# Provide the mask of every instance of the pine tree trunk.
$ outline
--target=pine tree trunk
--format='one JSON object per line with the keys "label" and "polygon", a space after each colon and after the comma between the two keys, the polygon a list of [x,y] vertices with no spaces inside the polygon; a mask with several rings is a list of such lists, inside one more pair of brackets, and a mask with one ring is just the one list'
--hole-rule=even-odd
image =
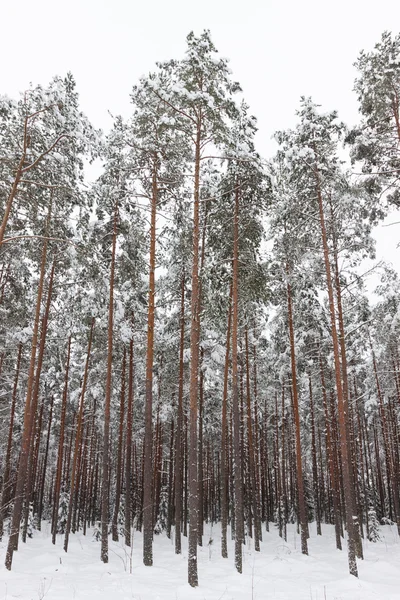
{"label": "pine tree trunk", "polygon": [[350,574],[358,577],[358,573],[355,552],[355,539],[352,509],[352,496],[351,487],[352,483],[350,457],[349,456],[349,443],[347,433],[347,421],[348,417],[344,401],[342,383],[342,373],[340,361],[340,354],[336,323],[335,307],[328,245],[322,196],[319,172],[315,167],[316,188],[319,210],[320,226],[324,258],[330,316],[334,358],[336,390],[337,394],[340,436],[340,444],[344,485],[345,507],[346,520],[348,536],[348,556],[349,570]]}
{"label": "pine tree trunk", "polygon": [[236,181],[235,190],[234,213],[233,251],[232,296],[232,396],[233,418],[233,439],[234,473],[235,507],[235,567],[238,572],[242,574],[242,545],[244,541],[243,475],[242,462],[241,431],[241,423],[239,401],[238,358],[238,326],[239,314],[238,307],[239,249],[239,182]]}
{"label": "pine tree trunk", "polygon": [[254,520],[254,533],[255,551],[260,551],[260,545],[259,532],[261,528],[260,523],[259,509],[258,490],[256,483],[255,453],[253,435],[250,383],[250,365],[248,339],[248,331],[246,325],[245,334],[246,368],[246,387],[247,409],[247,429],[248,443],[249,465],[251,489],[251,504]]}
{"label": "pine tree trunk", "polygon": [[[202,547],[202,540],[204,524],[204,505],[203,507],[204,495],[203,468],[203,421],[204,399],[204,389],[203,384],[204,380],[201,366],[203,361],[203,347],[200,350],[200,371],[199,394],[198,421],[198,507],[198,545]],[[205,249],[208,213],[208,202],[203,203],[203,214],[201,252],[201,256],[199,273],[198,310],[199,317],[198,336],[200,341],[200,316],[202,309],[202,287],[205,259]]]}
{"label": "pine tree trunk", "polygon": [[91,414],[91,420],[89,436],[90,438],[89,463],[88,467],[87,480],[86,484],[87,492],[84,511],[84,535],[86,535],[86,527],[90,527],[91,521],[90,522],[93,491],[95,465],[96,441],[95,413],[96,415],[96,399],[94,399]]}
{"label": "pine tree trunk", "polygon": [[317,455],[316,441],[315,430],[315,419],[313,397],[311,373],[309,373],[309,393],[310,403],[311,425],[311,436],[312,458],[313,486],[314,495],[315,513],[315,517],[317,528],[317,535],[321,535],[321,514],[319,498],[319,482],[318,478]]}
{"label": "pine tree trunk", "polygon": [[[43,291],[48,242],[47,237],[44,241],[41,260],[40,274],[33,330],[30,362],[29,367],[23,426],[21,448],[17,477],[14,506],[11,524],[11,530],[6,554],[5,565],[8,570],[11,570],[13,554],[18,544],[18,537],[21,518],[24,492],[31,441],[31,436],[35,414],[32,410],[31,403],[34,384],[35,368],[41,305]],[[50,222],[51,208],[49,208],[46,229],[47,234]]]}
{"label": "pine tree trunk", "polygon": [[166,533],[168,538],[171,539],[171,532],[173,520],[173,513],[174,485],[173,486],[174,478],[174,473],[173,469],[174,463],[174,439],[175,433],[174,418],[171,419],[170,436],[169,461],[168,464],[168,497],[167,514]]}
{"label": "pine tree trunk", "polygon": [[333,429],[330,417],[325,384],[325,379],[321,354],[319,358],[320,366],[320,374],[325,416],[326,442],[328,467],[331,483],[333,499],[334,522],[335,526],[336,544],[337,549],[342,550],[341,537],[341,525],[340,504],[339,485],[335,446],[332,439]]}
{"label": "pine tree trunk", "polygon": [[107,369],[105,393],[104,416],[103,451],[102,471],[101,512],[101,561],[108,564],[108,531],[109,509],[110,466],[110,416],[112,384],[113,333],[114,307],[114,285],[117,232],[118,206],[116,201],[114,212],[111,262],[110,269],[108,327],[107,358]]}
{"label": "pine tree trunk", "polygon": [[157,408],[156,427],[155,431],[154,450],[153,454],[154,458],[153,471],[153,481],[152,485],[153,495],[152,520],[153,531],[158,519],[160,502],[161,486],[161,476],[160,478],[162,467],[162,425],[160,419],[160,384],[159,386],[159,394]]}
{"label": "pine tree trunk", "polygon": [[[257,371],[257,352],[256,345],[254,342],[253,347],[253,379],[254,401],[254,428],[255,432],[254,437],[255,467],[256,500],[257,504],[258,522],[258,530],[257,534],[260,542],[262,541],[262,526],[261,503],[260,467],[260,457],[259,434],[258,407],[258,394]],[[255,323],[254,325],[254,332],[255,330]]]}
{"label": "pine tree trunk", "polygon": [[31,441],[30,458],[28,462],[27,474],[25,490],[25,503],[23,509],[21,533],[21,539],[23,543],[26,543],[28,532],[30,509],[32,508],[33,514],[35,510],[34,499],[34,492],[36,480],[37,464],[42,431],[42,423],[44,404],[44,399],[43,397],[39,412],[36,406],[36,416],[33,429],[31,436]]}
{"label": "pine tree trunk", "polygon": [[295,425],[296,451],[296,466],[298,491],[299,513],[301,528],[301,548],[303,554],[308,554],[308,546],[307,542],[308,534],[308,523],[306,513],[304,488],[302,464],[301,436],[300,429],[300,421],[298,395],[297,382],[297,374],[295,348],[295,341],[294,334],[292,305],[291,288],[289,281],[289,268],[287,265],[286,270],[288,279],[287,280],[288,321],[289,321],[290,350],[291,358],[291,378],[292,388],[293,410]]}
{"label": "pine tree trunk", "polygon": [[228,505],[228,485],[227,452],[227,440],[228,432],[227,413],[228,391],[229,365],[231,333],[232,309],[232,284],[230,288],[228,314],[225,361],[222,406],[221,433],[221,553],[223,558],[228,558],[227,543]]}
{"label": "pine tree trunk", "polygon": [[44,493],[46,477],[46,472],[48,459],[50,440],[53,411],[54,396],[52,394],[50,404],[48,428],[47,435],[45,453],[42,469],[42,475],[41,475],[39,492],[38,505],[37,522],[39,532],[41,529],[41,525],[43,506]]}
{"label": "pine tree trunk", "polygon": [[183,442],[183,457],[184,465],[183,463],[184,475],[184,493],[183,516],[183,536],[187,537],[188,533],[187,529],[188,527],[188,521],[189,499],[188,468],[188,439],[189,435],[188,428],[188,421],[187,408],[184,414],[184,431],[185,433]]}
{"label": "pine tree trunk", "polygon": [[[82,430],[83,414],[84,400],[87,384],[89,368],[89,361],[90,357],[95,319],[93,317],[91,325],[89,336],[87,355],[85,365],[83,380],[80,395],[79,408],[75,441],[71,478],[69,503],[67,519],[64,542],[64,551],[67,552],[68,550],[69,537],[71,526],[76,484],[77,474],[78,455],[81,442]],[[66,473],[69,474],[69,463]],[[71,451],[69,454],[69,460],[71,456]],[[71,435],[71,445],[72,443],[72,433]]]}
{"label": "pine tree trunk", "polygon": [[7,201],[2,221],[0,228],[0,246],[3,244],[4,236],[12,206],[18,190],[18,187],[22,177],[24,165],[25,164],[28,147],[28,142],[29,138],[28,133],[28,122],[29,118],[27,115],[24,120],[24,129],[22,149],[21,157],[18,165],[13,183]]}
{"label": "pine tree trunk", "polygon": [[2,539],[4,518],[6,514],[7,507],[10,497],[11,486],[10,483],[11,459],[12,442],[14,429],[15,409],[16,403],[22,352],[22,343],[20,342],[18,349],[16,368],[12,394],[10,414],[9,427],[5,463],[2,488],[2,491],[0,503],[0,542]]}
{"label": "pine tree trunk", "polygon": [[[204,379],[202,370],[200,366],[199,402],[198,434],[198,478],[199,482],[198,491],[198,545],[202,546],[203,527],[204,515],[203,511],[204,489],[203,481],[204,477],[203,468],[203,422],[204,400]],[[203,361],[203,350],[201,347],[200,365]]]}
{"label": "pine tree trunk", "polygon": [[88,468],[88,456],[90,449],[90,441],[91,425],[88,420],[86,427],[86,433],[84,437],[83,456],[82,460],[81,479],[78,516],[77,528],[78,532],[82,523],[83,535],[86,535],[86,510],[88,499],[88,483],[90,475],[90,468]]}
{"label": "pine tree trunk", "polygon": [[[273,502],[272,479],[268,447],[267,429],[268,419],[267,402],[265,398],[264,403],[264,408],[261,438],[262,442],[262,449],[261,453],[262,459],[262,464],[265,465],[265,476],[263,490],[264,488],[264,500],[263,504],[264,508],[266,527],[266,531],[269,532],[269,522],[273,520],[273,515],[274,509]],[[264,469],[261,470],[261,476],[264,472]]]}
{"label": "pine tree trunk", "polygon": [[[31,449],[29,453],[27,468],[27,473],[25,489],[25,513],[24,524],[22,534],[22,541],[26,542],[27,529],[29,514],[29,505],[32,492],[32,486],[35,481],[36,468],[34,448],[34,433],[35,423],[34,421],[37,409],[41,377],[47,332],[48,328],[48,321],[51,303],[55,266],[55,258],[52,264],[52,268],[50,274],[49,281],[46,304],[42,323],[40,340],[38,357],[31,402],[31,411],[33,422],[33,428],[30,435],[31,439]],[[39,423],[38,433],[39,439],[41,434],[41,423]]]}
{"label": "pine tree trunk", "polygon": [[183,269],[181,279],[181,293],[180,316],[180,336],[179,359],[178,405],[177,412],[177,425],[175,441],[175,534],[175,554],[181,554],[181,536],[183,497],[183,472],[182,449],[183,411],[184,358],[185,315],[185,273]]}
{"label": "pine tree trunk", "polygon": [[282,506],[282,498],[281,475],[280,463],[279,440],[279,430],[278,407],[278,396],[276,392],[275,397],[275,416],[274,445],[274,489],[276,502],[275,503],[277,510],[278,532],[280,537],[283,537],[283,529]]}
{"label": "pine tree trunk", "polygon": [[379,380],[375,354],[370,339],[370,345],[373,361],[373,366],[377,390],[379,402],[379,408],[381,420],[385,454],[388,477],[388,490],[392,490],[395,516],[396,521],[399,534],[400,536],[400,509],[399,486],[398,478],[396,476],[396,471],[393,456],[390,445],[389,432],[381,388]]}
{"label": "pine tree trunk", "polygon": [[116,480],[116,495],[112,526],[112,537],[113,541],[118,541],[119,537],[118,532],[118,521],[120,502],[122,479],[122,465],[123,443],[124,420],[125,412],[125,381],[126,359],[126,350],[124,347],[121,375],[120,414],[119,433],[118,446],[117,467]]}
{"label": "pine tree trunk", "polygon": [[188,552],[188,583],[193,587],[197,587],[198,583],[197,558],[198,528],[198,438],[197,434],[198,420],[198,393],[199,381],[200,303],[199,276],[199,249],[200,233],[199,212],[200,190],[200,169],[201,131],[202,119],[200,114],[198,118],[195,151],[194,199],[193,220],[193,240],[191,308],[190,353],[190,379],[189,402],[189,439],[188,462],[189,494],[189,529]]}
{"label": "pine tree trunk", "polygon": [[62,476],[62,471],[64,448],[65,426],[67,402],[68,390],[69,372],[71,348],[71,336],[70,334],[68,341],[66,365],[65,370],[64,385],[61,410],[60,425],[60,433],[58,449],[56,473],[56,479],[54,489],[53,509],[52,518],[52,543],[55,544],[56,540],[58,515]]}
{"label": "pine tree trunk", "polygon": [[157,155],[154,159],[152,182],[151,215],[150,237],[149,288],[147,336],[146,372],[145,391],[146,395],[145,406],[144,474],[143,491],[143,563],[147,566],[152,566],[153,562],[153,501],[152,478],[152,414],[154,343],[155,299],[156,230],[156,217],[158,193],[157,170]]}
{"label": "pine tree trunk", "polygon": [[281,462],[282,466],[281,470],[282,504],[283,526],[283,536],[285,541],[287,541],[287,531],[288,509],[287,487],[286,474],[286,457],[285,448],[286,438],[285,434],[286,428],[285,405],[285,396],[284,392],[286,386],[282,385],[282,439],[281,443],[282,449],[282,460]]}
{"label": "pine tree trunk", "polygon": [[[363,552],[359,526],[357,506],[355,493],[356,483],[356,478],[355,467],[353,462],[354,454],[351,450],[350,419],[349,400],[349,392],[346,351],[344,325],[342,305],[341,290],[338,261],[337,242],[335,231],[333,231],[333,252],[334,274],[338,316],[340,353],[342,372],[343,404],[345,413],[347,416],[346,422],[348,443],[350,450],[350,463],[349,467],[350,475],[350,489],[352,505],[351,507],[352,513],[353,527],[356,556],[361,559],[363,558]],[[332,205],[330,202],[332,221],[334,224],[334,215]]]}
{"label": "pine tree trunk", "polygon": [[129,368],[128,391],[127,423],[126,444],[125,471],[125,528],[124,532],[125,542],[126,546],[131,546],[131,532],[132,494],[132,486],[131,482],[132,478],[132,438],[133,416],[133,379],[134,375],[133,370],[133,354],[134,350],[133,341],[133,337],[131,337],[129,355]]}

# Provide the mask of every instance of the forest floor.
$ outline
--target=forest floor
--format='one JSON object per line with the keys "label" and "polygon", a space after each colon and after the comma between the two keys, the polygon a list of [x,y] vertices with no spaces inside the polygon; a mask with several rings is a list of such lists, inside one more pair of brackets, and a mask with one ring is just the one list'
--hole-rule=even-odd
{"label": "forest floor", "polygon": [[244,547],[242,576],[235,572],[233,561],[233,543],[229,547],[229,560],[220,557],[220,527],[205,524],[204,546],[199,549],[199,587],[192,590],[187,583],[187,539],[183,538],[183,555],[175,555],[172,541],[164,535],[154,537],[154,567],[144,567],[141,559],[142,535],[135,532],[132,555],[128,553],[122,538],[118,544],[110,540],[108,565],[100,562],[100,543],[95,540],[92,533],[71,535],[68,554],[63,551],[61,535],[54,547],[51,543],[49,527],[45,522],[42,532],[36,532],[26,545],[21,543],[19,551],[14,555],[13,570],[9,572],[3,567],[7,538],[0,542],[0,600],[43,600],[239,600],[400,600],[400,540],[395,526],[381,527],[381,541],[374,543],[364,540],[365,559],[359,562],[359,580],[347,574],[347,553],[336,550],[333,526],[322,525],[322,536],[317,536],[314,523],[310,526],[309,557],[300,553],[300,538],[291,524],[288,528],[288,542],[283,542],[273,524],[269,533],[263,531],[264,540],[260,552],[256,553],[251,543]]}

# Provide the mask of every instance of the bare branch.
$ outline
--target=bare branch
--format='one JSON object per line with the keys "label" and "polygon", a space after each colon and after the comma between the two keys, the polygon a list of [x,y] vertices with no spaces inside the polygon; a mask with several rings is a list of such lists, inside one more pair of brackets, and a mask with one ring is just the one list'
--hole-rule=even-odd
{"label": "bare branch", "polygon": [[192,121],[196,126],[198,124],[197,123],[195,119],[190,115],[174,106],[174,105],[160,95],[157,91],[152,88],[151,87],[152,90],[159,99],[165,103],[171,108],[175,111]]}
{"label": "bare branch", "polygon": [[47,184],[40,182],[36,182],[31,180],[27,180],[21,179],[20,182],[21,183],[29,184],[52,189],[60,189],[71,190],[73,189],[67,186],[53,185]]}
{"label": "bare branch", "polygon": [[21,236],[15,236],[8,238],[4,239],[1,244],[9,243],[9,242],[21,239],[39,239],[51,241],[58,241],[67,243],[71,244],[77,248],[77,244],[71,240],[61,238],[44,236],[36,235],[23,235]]}
{"label": "bare branch", "polygon": [[48,154],[52,151],[62,138],[71,137],[67,134],[61,134],[56,140],[49,148],[45,151],[31,164],[21,170],[21,173],[24,173],[28,171],[34,167]]}

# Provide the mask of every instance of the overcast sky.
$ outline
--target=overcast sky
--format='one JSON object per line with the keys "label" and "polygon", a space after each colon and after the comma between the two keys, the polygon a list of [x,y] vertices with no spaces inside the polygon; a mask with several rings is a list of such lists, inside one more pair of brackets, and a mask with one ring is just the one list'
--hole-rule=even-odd
{"label": "overcast sky", "polygon": [[[129,92],[139,77],[153,68],[155,61],[181,57],[185,48],[185,37],[192,30],[199,34],[205,27],[211,30],[213,40],[221,55],[229,58],[234,78],[242,84],[244,95],[259,123],[257,142],[259,151],[267,157],[273,150],[271,136],[275,130],[290,127],[295,123],[294,115],[301,95],[310,95],[327,110],[338,109],[340,118],[349,124],[357,122],[357,103],[352,88],[356,73],[353,64],[361,49],[372,49],[385,29],[397,34],[400,29],[400,0],[338,0],[329,2],[321,0],[201,0],[193,2],[181,0],[72,0],[65,2],[50,0],[0,0],[0,17],[2,24],[0,39],[0,92],[15,96],[29,86],[29,82],[46,84],[55,73],[62,76],[70,70],[75,77],[83,108],[96,127],[107,129],[110,123],[109,113],[129,115]],[[400,237],[400,225],[382,229],[378,232],[379,254],[395,258],[397,241]]]}

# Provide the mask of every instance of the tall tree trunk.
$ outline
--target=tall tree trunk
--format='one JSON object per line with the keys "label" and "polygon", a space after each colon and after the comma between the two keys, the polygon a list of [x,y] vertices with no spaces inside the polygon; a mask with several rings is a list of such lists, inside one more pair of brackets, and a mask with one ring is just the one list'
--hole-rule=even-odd
{"label": "tall tree trunk", "polygon": [[[203,361],[203,347],[200,350],[200,371],[199,394],[198,427],[198,513],[198,545],[202,547],[202,540],[204,524],[203,502],[204,500],[203,464],[203,422],[204,400],[204,379],[201,366]],[[208,202],[206,201],[203,206],[203,216],[202,233],[201,252],[199,284],[199,299],[198,303],[199,323],[199,330],[198,335],[200,341],[200,316],[202,309],[202,287],[204,271],[205,257],[205,249],[208,213]]]}
{"label": "tall tree trunk", "polygon": [[24,127],[22,149],[21,157],[20,158],[13,183],[7,200],[4,213],[0,227],[0,246],[2,245],[4,238],[5,232],[10,214],[13,203],[16,196],[21,179],[28,149],[28,142],[29,138],[28,131],[28,126],[29,116],[26,116],[24,120]]}
{"label": "tall tree trunk", "polygon": [[181,293],[180,316],[180,336],[179,359],[178,405],[177,410],[177,424],[175,442],[176,449],[175,452],[175,554],[181,554],[181,535],[183,499],[183,477],[182,444],[183,416],[183,394],[184,372],[184,347],[185,325],[185,273],[183,269],[181,279]]}
{"label": "tall tree trunk", "polygon": [[134,376],[133,367],[133,354],[134,350],[133,339],[133,333],[130,341],[129,360],[128,396],[127,419],[126,447],[125,468],[125,531],[124,536],[126,545],[131,547],[131,524],[132,502],[132,486],[131,482],[132,478],[132,438],[133,416],[133,380]]}
{"label": "tall tree trunk", "polygon": [[101,510],[101,559],[104,563],[108,563],[108,535],[109,501],[110,469],[110,452],[109,448],[110,436],[110,419],[112,375],[113,341],[114,294],[115,265],[117,232],[118,206],[116,201],[114,212],[111,262],[110,269],[108,327],[107,358],[107,369],[105,393],[104,420],[103,447],[102,475]]}
{"label": "tall tree trunk", "polygon": [[[25,488],[25,514],[24,525],[22,535],[22,541],[26,541],[27,528],[29,515],[29,504],[32,491],[32,486],[34,482],[35,467],[34,458],[34,437],[33,433],[35,425],[34,421],[37,409],[42,368],[43,364],[45,345],[48,327],[48,321],[51,303],[55,266],[55,258],[52,264],[49,280],[48,290],[46,304],[42,324],[39,348],[36,372],[34,378],[34,383],[31,401],[32,427],[30,438],[31,449],[29,453],[27,467],[27,472]],[[39,425],[39,437],[41,432]]]}
{"label": "tall tree trunk", "polygon": [[239,401],[238,358],[238,321],[239,317],[238,296],[239,262],[239,181],[236,179],[234,205],[233,259],[232,288],[232,396],[233,418],[233,434],[234,438],[233,445],[234,467],[235,507],[235,567],[238,572],[242,574],[242,545],[244,541],[243,498],[242,450],[241,445],[241,423]]}
{"label": "tall tree trunk", "polygon": [[358,572],[355,551],[355,540],[352,507],[352,494],[351,490],[352,482],[347,431],[347,421],[348,417],[344,401],[342,382],[342,373],[340,361],[340,354],[338,337],[336,323],[336,318],[330,260],[325,221],[322,193],[321,189],[320,176],[317,168],[315,168],[316,189],[319,209],[320,226],[324,258],[327,286],[332,338],[335,370],[335,379],[337,395],[340,437],[340,444],[344,485],[345,507],[346,520],[348,536],[348,556],[349,570],[350,574],[358,577]]}
{"label": "tall tree trunk", "polygon": [[171,538],[171,532],[173,520],[174,513],[173,509],[174,493],[174,447],[175,425],[174,418],[171,419],[170,436],[169,461],[168,464],[168,494],[167,515],[166,532],[169,539]]}
{"label": "tall tree trunk", "polygon": [[152,180],[151,215],[150,236],[149,287],[147,337],[146,370],[145,392],[146,394],[145,405],[145,428],[144,451],[143,514],[143,563],[147,566],[152,566],[153,562],[153,501],[152,478],[152,411],[154,344],[155,300],[155,276],[156,254],[156,217],[158,193],[157,170],[157,156],[154,157]]}
{"label": "tall tree trunk", "polygon": [[113,541],[118,541],[119,537],[118,532],[118,517],[119,513],[122,479],[122,466],[123,444],[124,421],[125,411],[125,381],[126,359],[126,349],[124,346],[121,374],[121,383],[120,406],[119,440],[118,441],[117,471],[116,476],[116,495],[112,526],[112,537]]}
{"label": "tall tree trunk", "polygon": [[337,241],[334,224],[334,214],[331,200],[330,203],[333,232],[333,253],[334,275],[337,304],[337,311],[338,315],[340,355],[341,360],[342,374],[343,404],[346,416],[347,438],[350,451],[350,463],[349,467],[351,483],[350,488],[352,506],[351,504],[355,549],[357,557],[363,559],[363,553],[358,516],[355,491],[356,485],[356,478],[355,467],[353,461],[354,454],[351,450],[350,419],[349,400],[349,390],[347,364],[344,324],[340,281],[339,272]]}
{"label": "tall tree trunk", "polygon": [[188,438],[189,434],[188,429],[188,420],[187,407],[184,413],[184,428],[183,451],[183,461],[184,483],[184,493],[183,516],[183,536],[187,538],[188,532],[187,533],[188,524],[189,497],[188,470]]}
{"label": "tall tree trunk", "polygon": [[288,313],[290,343],[291,365],[291,375],[293,407],[293,411],[295,424],[296,452],[296,463],[299,509],[299,513],[301,528],[301,548],[303,554],[308,554],[308,547],[307,543],[308,533],[308,524],[306,512],[303,475],[302,466],[302,458],[299,409],[297,382],[297,373],[296,362],[292,304],[291,287],[289,280],[289,268],[287,264],[286,270],[287,274],[287,291]]}
{"label": "tall tree trunk", "polygon": [[[91,351],[95,319],[92,318],[91,326],[89,336],[87,355],[86,359],[81,391],[80,395],[78,416],[73,459],[71,478],[69,503],[67,519],[64,542],[64,552],[68,551],[69,536],[71,527],[72,515],[76,485],[78,456],[81,439],[82,426],[83,416],[84,400],[87,384],[89,369],[89,362]],[[66,473],[69,474],[69,464]],[[71,434],[71,445],[72,443],[72,432]],[[71,457],[71,451],[68,456]]]}
{"label": "tall tree trunk", "polygon": [[93,399],[93,403],[91,415],[90,438],[89,463],[89,470],[87,476],[87,483],[88,497],[86,498],[84,519],[85,519],[84,535],[86,533],[86,527],[90,527],[91,510],[93,498],[93,492],[94,478],[96,450],[97,441],[95,421],[96,409],[96,399]]}
{"label": "tall tree trunk", "polygon": [[286,424],[285,409],[285,387],[286,386],[282,385],[282,439],[281,443],[282,449],[282,458],[281,465],[282,463],[281,474],[282,500],[283,526],[283,532],[284,540],[287,541],[287,531],[288,509],[287,487],[286,464],[286,458],[285,447],[286,439],[285,432],[287,428]]}
{"label": "tall tree trunk", "polygon": [[[204,489],[203,478],[204,480],[203,463],[203,425],[204,403],[204,374],[200,366],[199,402],[198,434],[198,477],[199,481],[198,492],[198,542],[199,546],[202,546],[203,527],[204,515],[203,511]],[[203,348],[201,348],[200,362],[202,365],[203,359]]]}
{"label": "tall tree trunk", "polygon": [[311,424],[311,435],[312,457],[313,486],[314,496],[315,513],[315,517],[317,528],[317,535],[321,535],[321,514],[319,498],[319,483],[318,478],[317,455],[316,441],[315,428],[315,419],[313,397],[312,382],[311,373],[309,373],[309,394],[310,402]]}
{"label": "tall tree trunk", "polygon": [[200,168],[201,134],[202,119],[200,114],[198,118],[195,149],[194,199],[193,222],[193,240],[191,314],[190,349],[190,380],[189,403],[189,439],[188,466],[189,488],[189,529],[188,552],[188,583],[193,587],[197,587],[198,583],[197,558],[198,526],[198,438],[197,434],[198,418],[199,356],[200,318],[199,259],[200,226],[199,219],[200,183]]}
{"label": "tall tree trunk", "polygon": [[274,489],[277,511],[277,516],[279,536],[282,537],[283,531],[282,506],[281,474],[280,467],[279,444],[279,432],[278,409],[278,396],[276,392],[275,397],[275,416],[274,421],[275,425],[274,432]]}
{"label": "tall tree trunk", "polygon": [[37,518],[38,530],[41,531],[41,523],[43,506],[44,490],[45,489],[46,473],[48,459],[50,440],[53,411],[54,396],[52,394],[50,405],[48,427],[44,459],[43,462],[42,472],[40,481],[40,485],[38,497],[38,509]]}
{"label": "tall tree trunk", "polygon": [[221,435],[221,553],[223,558],[228,558],[227,541],[228,505],[228,481],[227,448],[228,427],[227,416],[228,389],[229,369],[230,346],[231,336],[232,308],[232,285],[231,283],[229,298],[228,314],[225,361],[222,406]]}
{"label": "tall tree trunk", "polygon": [[15,410],[16,403],[22,352],[22,342],[20,342],[18,349],[18,353],[13,387],[11,403],[9,427],[5,463],[1,498],[0,503],[0,542],[3,534],[3,524],[7,506],[10,496],[10,482],[11,460],[11,456],[13,433],[14,428]]}
{"label": "tall tree trunk", "polygon": [[379,380],[375,354],[372,345],[371,338],[370,341],[370,346],[372,355],[374,372],[378,396],[379,402],[379,409],[382,427],[385,455],[388,477],[388,490],[392,490],[394,506],[395,517],[397,524],[397,528],[400,536],[400,510],[399,487],[398,479],[396,476],[396,472],[393,454],[390,444],[389,430],[383,401],[383,397]]}
{"label": "tall tree trunk", "polygon": [[[257,370],[257,351],[256,344],[254,341],[253,348],[253,379],[254,401],[254,427],[255,433],[254,437],[255,467],[256,500],[257,504],[258,520],[258,531],[257,533],[259,541],[262,541],[262,527],[261,504],[260,466],[259,430],[258,403],[258,393]],[[254,332],[256,328],[254,321]]]}
{"label": "tall tree trunk", "polygon": [[52,543],[55,544],[56,540],[58,512],[62,478],[62,471],[64,448],[65,425],[68,390],[69,372],[71,348],[71,336],[70,334],[68,341],[66,365],[65,370],[64,385],[61,410],[60,425],[60,433],[58,449],[56,473],[56,479],[54,489],[53,509],[52,518]]}
{"label": "tall tree trunk", "polygon": [[250,361],[249,356],[248,333],[247,327],[246,325],[245,334],[246,368],[246,388],[247,410],[247,425],[249,464],[251,489],[251,503],[254,519],[254,531],[255,551],[260,551],[260,545],[259,532],[261,528],[260,523],[259,509],[258,490],[256,483],[255,461],[254,454],[255,454],[253,434],[251,402],[250,381]]}
{"label": "tall tree trunk", "polygon": [[48,242],[47,237],[47,233],[49,229],[51,210],[51,204],[50,206],[47,218],[46,231],[46,237],[44,241],[41,260],[40,274],[37,297],[32,339],[31,354],[29,367],[23,426],[21,450],[18,469],[13,512],[11,524],[11,530],[6,554],[5,565],[8,570],[11,570],[13,555],[18,543],[18,537],[21,518],[24,492],[29,456],[32,429],[35,415],[32,411],[31,403],[34,384],[35,368],[41,305],[43,291]]}

